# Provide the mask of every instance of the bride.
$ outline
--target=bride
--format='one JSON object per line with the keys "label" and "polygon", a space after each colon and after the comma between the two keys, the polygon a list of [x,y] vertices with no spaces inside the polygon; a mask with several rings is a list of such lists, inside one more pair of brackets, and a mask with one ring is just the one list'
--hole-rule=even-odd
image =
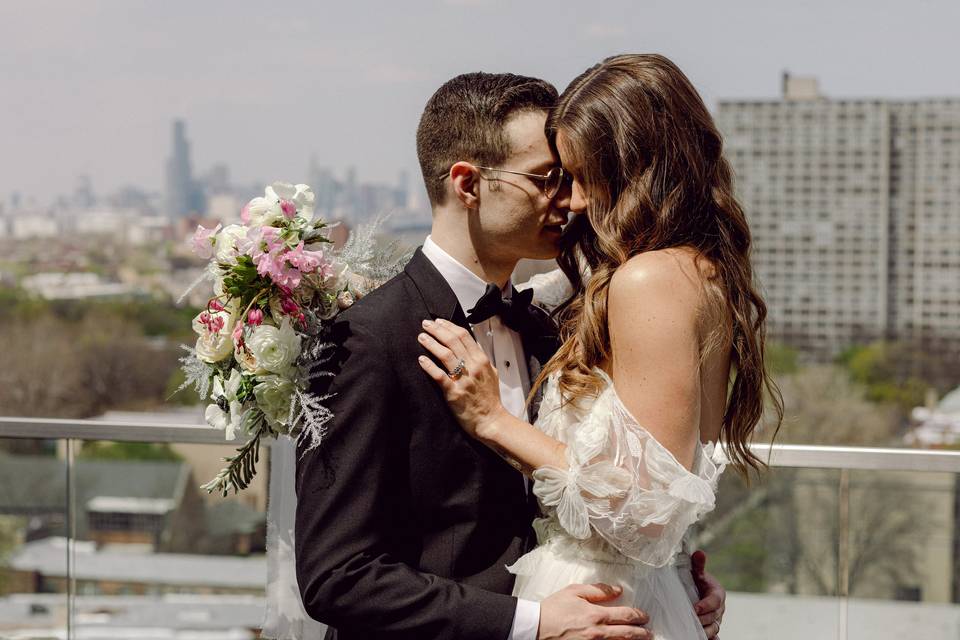
{"label": "bride", "polygon": [[[423,356],[419,365],[438,383],[464,430],[521,468],[531,479],[544,516],[535,523],[539,545],[510,568],[517,576],[514,596],[537,601],[572,583],[605,583],[623,589],[616,603],[646,610],[654,636],[661,640],[706,638],[691,604],[698,599],[688,572],[672,563],[690,526],[713,507],[718,478],[727,459],[741,474],[764,465],[747,447],[762,412],[765,391],[782,417],[782,403],[764,367],[765,305],[753,284],[749,258],[750,234],[743,210],[733,196],[731,169],[723,156],[721,137],[695,88],[675,65],[660,55],[620,55],[584,71],[563,93],[547,124],[548,134],[572,180],[571,209],[576,215],[565,231],[565,247],[558,261],[575,288],[572,298],[558,309],[562,346],[534,383],[545,390],[535,426],[515,418],[501,406],[496,370],[467,331],[442,319],[427,326],[421,341],[442,366]],[[586,284],[579,273],[582,264],[592,273]]]}

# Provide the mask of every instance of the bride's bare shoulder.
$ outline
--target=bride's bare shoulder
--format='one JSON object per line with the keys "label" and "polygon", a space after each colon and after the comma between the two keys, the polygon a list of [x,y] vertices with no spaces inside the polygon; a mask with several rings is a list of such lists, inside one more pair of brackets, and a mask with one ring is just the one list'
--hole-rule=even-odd
{"label": "bride's bare shoulder", "polygon": [[715,269],[711,261],[694,249],[685,246],[665,249],[649,251],[638,254],[628,260],[616,270],[611,281],[610,290],[610,297],[662,296],[678,302],[689,302],[693,309],[697,307],[702,294],[704,281],[713,277]]}

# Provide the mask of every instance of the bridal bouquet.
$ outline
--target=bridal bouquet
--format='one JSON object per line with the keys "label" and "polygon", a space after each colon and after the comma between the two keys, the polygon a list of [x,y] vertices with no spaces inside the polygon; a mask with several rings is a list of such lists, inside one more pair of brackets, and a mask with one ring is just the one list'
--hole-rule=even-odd
{"label": "bridal bouquet", "polygon": [[329,374],[321,370],[333,345],[323,340],[323,325],[394,273],[403,258],[389,259],[390,252],[377,251],[374,240],[375,224],[354,237],[337,253],[327,234],[329,227],[323,219],[313,219],[314,195],[308,185],[275,183],[265,189],[265,196],[252,199],[241,211],[241,223],[207,229],[199,225],[191,241],[196,254],[209,261],[203,277],[193,285],[212,279],[213,295],[191,324],[198,337],[194,346],[183,345],[188,354],[180,359],[186,379],[178,390],[193,385],[202,399],[210,399],[204,418],[209,425],[224,431],[226,440],[246,439],[235,456],[224,458],[226,465],[203,489],[224,495],[246,489],[255,474],[261,439],[283,436],[307,439],[309,448],[319,445],[332,412],[322,403],[328,398],[310,393],[310,380]]}

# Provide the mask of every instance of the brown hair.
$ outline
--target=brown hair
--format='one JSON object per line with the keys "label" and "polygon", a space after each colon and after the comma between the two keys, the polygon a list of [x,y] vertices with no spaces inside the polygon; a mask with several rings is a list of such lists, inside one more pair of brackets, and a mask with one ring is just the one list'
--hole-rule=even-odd
{"label": "brown hair", "polygon": [[[618,267],[640,252],[690,246],[712,266],[704,282],[708,331],[701,346],[701,362],[712,349],[729,348],[735,372],[723,419],[721,438],[725,441],[731,461],[742,474],[765,465],[747,446],[762,415],[765,390],[782,421],[782,399],[764,364],[766,305],[755,287],[749,257],[751,237],[744,213],[733,194],[732,172],[722,153],[722,139],[699,94],[678,67],[661,55],[622,55],[609,58],[578,76],[562,94],[546,125],[552,141],[562,130],[566,152],[573,154],[588,201],[587,215],[577,216],[566,233],[559,263],[573,283],[576,293],[560,310],[562,347],[537,378],[538,385],[556,371],[562,393],[568,399],[596,393],[601,383],[592,369],[610,357],[610,339],[607,321],[607,297],[612,276]],[[579,260],[587,262],[593,274],[585,287],[580,276]]]}
{"label": "brown hair", "polygon": [[453,164],[462,160],[489,166],[495,166],[505,161],[511,151],[503,132],[503,127],[512,115],[527,110],[548,110],[554,106],[558,97],[557,90],[549,83],[540,79],[512,74],[495,74],[476,72],[457,76],[442,85],[427,102],[417,130],[417,154],[429,198],[432,205],[443,204],[446,193],[442,179]]}

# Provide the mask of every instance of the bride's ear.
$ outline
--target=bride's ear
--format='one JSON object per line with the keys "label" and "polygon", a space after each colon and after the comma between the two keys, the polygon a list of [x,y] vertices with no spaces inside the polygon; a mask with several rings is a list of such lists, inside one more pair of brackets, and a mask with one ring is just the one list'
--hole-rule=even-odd
{"label": "bride's ear", "polygon": [[475,166],[469,163],[461,161],[454,164],[450,170],[450,177],[454,192],[456,197],[464,207],[471,210],[475,209],[479,206],[480,198],[480,178],[479,171]]}

